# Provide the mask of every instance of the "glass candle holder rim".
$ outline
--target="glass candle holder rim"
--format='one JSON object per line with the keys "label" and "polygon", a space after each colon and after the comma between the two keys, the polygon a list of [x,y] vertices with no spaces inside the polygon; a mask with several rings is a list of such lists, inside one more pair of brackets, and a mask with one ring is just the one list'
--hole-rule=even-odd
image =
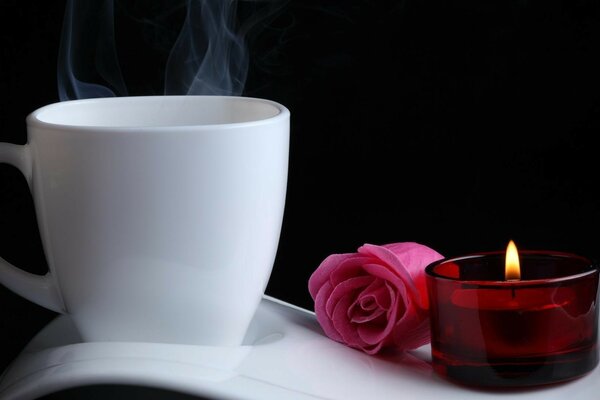
{"label": "glass candle holder rim", "polygon": [[426,275],[434,279],[446,280],[463,284],[491,288],[539,286],[546,284],[550,284],[581,279],[600,272],[599,266],[587,257],[573,253],[557,251],[539,250],[519,250],[519,255],[527,257],[532,256],[546,256],[578,259],[582,264],[586,264],[588,269],[580,273],[541,279],[503,280],[472,280],[450,277],[435,272],[435,268],[442,264],[468,259],[478,258],[488,256],[504,256],[506,251],[489,251],[466,254],[461,256],[444,258],[433,262],[426,266],[425,271]]}

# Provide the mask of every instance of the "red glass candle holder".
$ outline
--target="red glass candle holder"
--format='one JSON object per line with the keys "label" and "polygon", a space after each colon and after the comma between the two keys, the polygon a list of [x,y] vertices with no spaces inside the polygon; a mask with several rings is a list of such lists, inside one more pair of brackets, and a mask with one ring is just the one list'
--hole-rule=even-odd
{"label": "red glass candle holder", "polygon": [[598,325],[597,295],[599,270],[587,258],[572,254],[553,252],[524,251],[520,253],[521,265],[521,279],[517,281],[504,281],[504,252],[486,253],[436,261],[426,268],[426,273],[431,312],[431,338],[433,368],[438,374],[458,383],[477,386],[500,387],[516,387],[546,384],[569,380],[583,375],[592,370],[598,363],[597,335]]}

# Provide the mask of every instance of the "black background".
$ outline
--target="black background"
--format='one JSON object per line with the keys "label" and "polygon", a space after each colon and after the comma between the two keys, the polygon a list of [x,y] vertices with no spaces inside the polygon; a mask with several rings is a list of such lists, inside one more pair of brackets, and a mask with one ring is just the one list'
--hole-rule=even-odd
{"label": "black background", "polygon": [[[595,145],[600,125],[600,31],[598,2],[582,0],[556,1],[421,1],[287,1],[257,25],[249,37],[250,66],[245,95],[279,101],[290,109],[292,116],[288,195],[279,251],[266,293],[312,310],[307,284],[310,274],[328,254],[354,251],[363,243],[421,242],[448,256],[485,250],[502,250],[512,238],[520,249],[550,249],[574,252],[596,259],[600,256],[598,226],[600,210],[597,193],[598,149]],[[56,64],[65,3],[4,0],[0,6],[0,141],[22,144],[26,142],[25,116],[38,107],[57,101]],[[43,273],[47,270],[31,199],[25,180],[14,167],[0,165],[0,256],[30,272]],[[131,95],[160,94],[164,57],[156,43],[146,44],[143,20],[156,11],[148,3],[163,5],[169,2],[120,1],[116,23],[119,56]],[[6,365],[41,327],[56,316],[0,287],[0,370]],[[267,6],[244,3],[240,15],[247,18]]]}

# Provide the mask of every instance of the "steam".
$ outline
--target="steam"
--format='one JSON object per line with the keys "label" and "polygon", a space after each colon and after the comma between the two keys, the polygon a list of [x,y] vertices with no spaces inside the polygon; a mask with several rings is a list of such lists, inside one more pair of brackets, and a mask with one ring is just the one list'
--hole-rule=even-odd
{"label": "steam", "polygon": [[[179,34],[168,56],[165,69],[164,94],[195,95],[241,95],[244,89],[248,68],[248,53],[243,33],[248,29],[237,29],[236,0],[186,0],[186,14]],[[67,0],[59,53],[57,74],[60,101],[96,97],[127,96],[128,92],[118,61],[114,22],[115,0]]]}
{"label": "steam", "polygon": [[246,80],[248,65],[248,57],[244,40],[236,35],[232,28],[235,23],[235,11],[234,2],[230,0],[202,0],[200,1],[188,1],[187,14],[182,30],[171,52],[167,62],[165,78],[165,94],[191,94],[238,95],[242,93]]}
{"label": "steam", "polygon": [[[83,98],[121,96],[127,95],[127,90],[123,80],[117,58],[114,37],[114,5],[113,0],[80,1],[76,0],[68,0],[66,7],[59,50],[57,74],[60,101]],[[102,79],[105,84],[95,83],[89,80],[97,78]],[[95,72],[97,77],[89,76]]]}

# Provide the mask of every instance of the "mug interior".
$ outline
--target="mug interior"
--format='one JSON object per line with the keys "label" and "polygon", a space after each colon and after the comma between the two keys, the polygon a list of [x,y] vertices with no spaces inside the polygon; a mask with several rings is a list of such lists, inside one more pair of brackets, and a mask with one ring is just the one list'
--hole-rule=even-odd
{"label": "mug interior", "polygon": [[30,120],[52,125],[70,126],[109,127],[133,128],[140,127],[224,125],[254,122],[272,118],[283,112],[283,107],[272,101],[246,97],[224,96],[130,96],[79,100],[60,102],[43,107],[31,114]]}

